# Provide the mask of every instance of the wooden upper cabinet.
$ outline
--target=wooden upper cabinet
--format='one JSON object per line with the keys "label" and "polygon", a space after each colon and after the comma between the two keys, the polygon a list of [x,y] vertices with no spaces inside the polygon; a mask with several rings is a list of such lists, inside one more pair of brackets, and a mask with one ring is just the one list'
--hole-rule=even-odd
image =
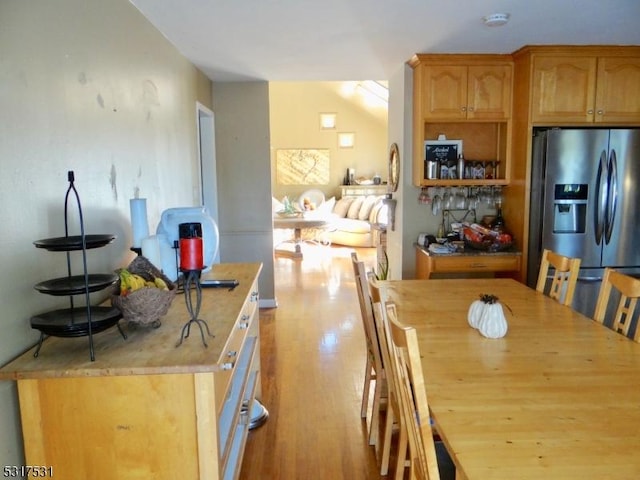
{"label": "wooden upper cabinet", "polygon": [[562,56],[558,57],[535,57],[534,64],[532,91],[532,122],[555,122],[559,121],[582,122],[588,122],[593,120],[594,106],[594,95],[596,80],[596,58],[586,58]]}
{"label": "wooden upper cabinet", "polygon": [[598,68],[597,72],[595,106],[596,110],[595,121],[606,123],[636,123],[640,121],[640,57],[604,57],[598,59]]}
{"label": "wooden upper cabinet", "polygon": [[468,67],[468,78],[467,119],[508,119],[511,115],[512,75],[512,65],[492,65],[472,66]]}
{"label": "wooden upper cabinet", "polygon": [[511,105],[511,90],[512,68],[510,64],[466,65],[462,64],[448,65],[433,65],[427,64],[417,67],[422,69],[422,106],[423,120],[487,120],[506,119],[510,117]]}
{"label": "wooden upper cabinet", "polygon": [[439,65],[435,66],[421,65],[423,82],[422,92],[423,98],[423,119],[466,119],[467,91],[467,70],[466,66]]}
{"label": "wooden upper cabinet", "polygon": [[536,55],[533,62],[533,72],[531,118],[532,122],[540,124],[569,123],[635,123],[640,121],[640,57],[622,56]]}
{"label": "wooden upper cabinet", "polygon": [[[413,69],[413,184],[417,186],[448,185],[508,185],[510,169],[513,63],[511,55],[493,54],[416,54],[409,63]],[[489,162],[496,170],[486,178],[427,178],[425,171],[425,141],[438,139],[442,135],[449,139],[462,140],[465,159],[477,162]]]}

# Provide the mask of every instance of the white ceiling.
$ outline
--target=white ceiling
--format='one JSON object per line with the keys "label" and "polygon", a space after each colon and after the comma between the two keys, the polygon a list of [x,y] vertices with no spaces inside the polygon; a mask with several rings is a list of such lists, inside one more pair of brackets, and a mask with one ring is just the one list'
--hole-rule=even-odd
{"label": "white ceiling", "polygon": [[[314,0],[130,0],[160,32],[213,81],[242,81],[246,80],[295,81],[388,79],[415,53],[509,53],[526,44],[640,44],[640,0]],[[483,16],[499,12],[511,13],[510,23],[502,27],[486,27],[481,20]]]}

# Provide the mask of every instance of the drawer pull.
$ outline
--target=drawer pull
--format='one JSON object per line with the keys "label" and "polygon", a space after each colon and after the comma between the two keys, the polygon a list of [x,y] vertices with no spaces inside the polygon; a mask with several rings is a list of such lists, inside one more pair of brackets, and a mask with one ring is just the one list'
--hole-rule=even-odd
{"label": "drawer pull", "polygon": [[225,371],[232,370],[234,366],[234,363],[232,362],[224,362],[221,366],[222,370],[227,370]]}
{"label": "drawer pull", "polygon": [[250,416],[248,410],[246,410],[242,409],[240,415],[239,420],[239,424],[244,426],[249,425],[250,421]]}
{"label": "drawer pull", "polygon": [[238,326],[239,329],[244,330],[242,329],[247,329],[249,326],[250,321],[249,323],[250,316],[245,314],[243,314],[241,318],[241,320]]}
{"label": "drawer pull", "polygon": [[487,266],[486,264],[480,263],[473,263],[469,266],[471,266],[471,268],[486,268]]}
{"label": "drawer pull", "polygon": [[253,302],[257,301],[259,296],[259,292],[257,291],[253,291],[251,294],[251,301]]}
{"label": "drawer pull", "polygon": [[233,358],[237,356],[237,352],[235,351],[230,351],[227,353],[227,357],[232,358]]}

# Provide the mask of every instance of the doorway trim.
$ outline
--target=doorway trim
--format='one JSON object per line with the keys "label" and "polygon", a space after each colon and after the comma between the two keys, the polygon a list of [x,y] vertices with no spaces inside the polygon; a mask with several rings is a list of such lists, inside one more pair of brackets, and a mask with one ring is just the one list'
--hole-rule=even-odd
{"label": "doorway trim", "polygon": [[[196,115],[199,183],[200,187],[200,201],[207,209],[209,214],[219,227],[218,204],[217,171],[215,147],[215,119],[213,111],[199,102],[196,102]],[[220,263],[220,249],[218,247],[214,263]]]}

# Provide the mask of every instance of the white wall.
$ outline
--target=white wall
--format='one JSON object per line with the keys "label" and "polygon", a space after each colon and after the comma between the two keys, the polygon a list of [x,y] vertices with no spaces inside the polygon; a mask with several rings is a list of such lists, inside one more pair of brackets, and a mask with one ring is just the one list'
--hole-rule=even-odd
{"label": "white wall", "polygon": [[[128,200],[137,195],[148,198],[149,225],[154,231],[162,211],[168,207],[197,205],[199,200],[196,146],[196,101],[211,107],[211,84],[126,0],[1,0],[0,5],[0,177],[0,260],[3,268],[0,278],[0,365],[8,361],[38,341],[38,333],[30,328],[29,319],[33,314],[68,306],[68,299],[41,295],[32,288],[39,281],[66,275],[65,255],[35,249],[33,240],[64,235],[64,198],[67,187],[67,170],[74,170],[88,233],[116,233],[116,243],[88,253],[90,271],[111,271],[132,259]],[[0,465],[23,464],[14,382],[1,381],[0,392]],[[72,216],[71,234],[78,233],[76,215]],[[44,346],[40,356],[48,355]]]}
{"label": "white wall", "polygon": [[214,111],[216,115],[216,150],[218,182],[219,223],[220,235],[220,257],[222,262],[263,262],[263,269],[259,278],[260,307],[275,306],[273,242],[271,199],[269,145],[270,134],[269,117],[269,86],[267,82],[227,82],[214,84]]}
{"label": "white wall", "polygon": [[[347,168],[354,168],[356,177],[370,178],[375,174],[380,175],[383,181],[387,181],[387,106],[365,106],[358,95],[345,96],[342,92],[343,87],[355,82],[269,82],[269,89],[271,141],[272,185],[273,196],[281,200],[285,195],[294,200],[302,193],[311,188],[321,190],[327,198],[338,194],[338,186],[342,185]],[[309,149],[328,149],[330,157],[330,179],[327,185],[282,185],[277,182],[276,167],[276,153],[278,149]],[[320,112],[336,113],[337,118],[336,130],[320,130],[319,117]],[[339,132],[352,132],[356,135],[354,148],[338,148],[338,136]]]}
{"label": "white wall", "polygon": [[390,267],[389,274],[391,279],[413,278],[415,269],[414,263],[409,258],[413,251],[411,242],[406,239],[411,237],[411,232],[417,228],[415,218],[414,206],[412,201],[414,188],[411,181],[412,161],[411,133],[412,129],[412,110],[411,106],[412,86],[407,72],[408,66],[402,62],[389,80],[389,144],[397,143],[399,151],[401,176],[397,191],[391,195],[396,202],[395,219],[395,230],[387,229],[387,248]]}

